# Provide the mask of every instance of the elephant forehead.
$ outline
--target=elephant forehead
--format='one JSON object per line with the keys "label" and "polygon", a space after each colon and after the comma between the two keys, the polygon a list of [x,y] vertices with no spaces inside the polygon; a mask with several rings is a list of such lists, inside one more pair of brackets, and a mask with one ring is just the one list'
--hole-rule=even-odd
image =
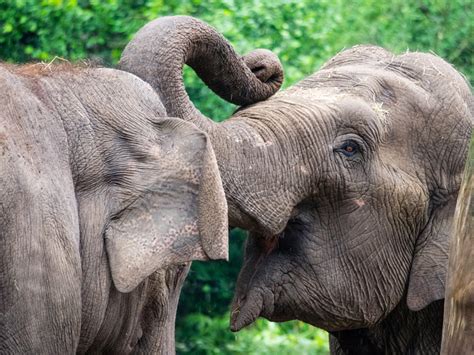
{"label": "elephant forehead", "polygon": [[279,92],[268,101],[270,101],[279,99],[283,98],[295,100],[297,102],[302,100],[308,103],[328,104],[332,104],[340,101],[340,100],[345,97],[349,95],[337,87],[311,88],[298,86],[294,86],[286,90]]}
{"label": "elephant forehead", "polygon": [[374,100],[369,101],[358,96],[340,91],[336,89],[308,88],[295,87],[277,95],[273,98],[250,108],[242,111],[243,115],[257,117],[259,121],[274,125],[280,123],[288,131],[288,121],[300,128],[307,132],[315,128],[319,130],[317,135],[321,136],[319,129],[328,125],[345,126],[351,126],[361,132],[368,129],[380,137],[386,134],[390,125],[390,107],[383,102]]}
{"label": "elephant forehead", "polygon": [[332,113],[329,111],[336,111],[339,115],[344,114],[353,116],[358,113],[360,113],[367,118],[376,118],[381,122],[386,122],[389,111],[389,107],[381,100],[377,100],[375,96],[370,100],[348,92],[336,87],[311,88],[295,86],[287,90],[280,92],[270,99],[264,102],[253,106],[246,110],[241,110],[246,114],[252,112],[252,108],[256,108],[260,109],[264,107],[270,111],[277,107],[279,111],[285,112],[297,110],[299,108],[306,108],[315,112],[318,116],[323,117],[327,113]]}

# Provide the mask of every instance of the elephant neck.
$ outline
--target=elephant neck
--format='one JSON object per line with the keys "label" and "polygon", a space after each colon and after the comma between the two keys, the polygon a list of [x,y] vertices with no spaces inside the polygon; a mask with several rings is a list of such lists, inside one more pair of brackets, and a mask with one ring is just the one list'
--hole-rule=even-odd
{"label": "elephant neck", "polygon": [[374,327],[368,328],[335,332],[331,333],[331,353],[338,354],[433,354],[440,352],[442,331],[444,300],[434,302],[422,310],[417,312],[410,311],[406,305],[406,301],[404,298],[397,307],[391,312],[387,318]]}

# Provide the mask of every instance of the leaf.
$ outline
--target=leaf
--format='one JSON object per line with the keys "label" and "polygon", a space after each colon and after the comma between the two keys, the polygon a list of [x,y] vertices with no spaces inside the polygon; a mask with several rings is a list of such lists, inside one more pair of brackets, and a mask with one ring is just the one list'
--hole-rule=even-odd
{"label": "leaf", "polygon": [[7,23],[4,24],[3,29],[3,33],[9,33],[13,31],[13,26],[12,24],[7,22]]}

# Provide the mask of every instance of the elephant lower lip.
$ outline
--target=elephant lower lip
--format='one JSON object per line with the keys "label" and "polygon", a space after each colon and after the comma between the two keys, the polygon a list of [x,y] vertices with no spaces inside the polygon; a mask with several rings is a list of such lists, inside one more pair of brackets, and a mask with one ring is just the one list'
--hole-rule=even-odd
{"label": "elephant lower lip", "polygon": [[251,324],[260,316],[263,309],[263,298],[258,294],[252,293],[248,296],[245,296],[234,301],[232,306],[231,321],[230,327],[231,331],[236,332],[247,326]]}
{"label": "elephant lower lip", "polygon": [[270,255],[274,251],[278,249],[280,234],[271,235],[266,237],[261,235],[257,237],[258,244],[261,252],[253,266],[254,271],[249,280],[250,284],[245,285],[246,292],[238,294],[234,299],[232,306],[231,319],[230,325],[231,331],[236,332],[245,327],[253,323],[260,316],[268,317],[272,315],[275,303],[274,294],[269,290],[263,293],[263,287],[258,287],[251,281],[259,271],[265,270],[261,265]]}

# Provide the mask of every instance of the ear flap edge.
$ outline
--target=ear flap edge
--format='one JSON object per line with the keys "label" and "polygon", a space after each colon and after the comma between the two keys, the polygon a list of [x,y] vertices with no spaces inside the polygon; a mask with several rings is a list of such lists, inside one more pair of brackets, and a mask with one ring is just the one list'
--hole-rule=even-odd
{"label": "ear flap edge", "polygon": [[418,238],[415,254],[412,264],[409,278],[407,298],[407,304],[410,310],[414,311],[418,311],[424,308],[431,303],[440,299],[444,299],[447,274],[449,246],[452,222],[454,214],[456,199],[452,197],[446,204],[439,206],[434,210],[428,223],[421,235]]}
{"label": "ear flap edge", "polygon": [[128,194],[139,194],[133,203],[129,205],[115,218],[110,221],[104,235],[107,254],[112,278],[116,288],[121,292],[130,292],[147,277],[158,269],[173,266],[194,260],[228,259],[228,248],[227,205],[214,152],[207,135],[191,124],[177,119],[166,119],[168,124],[164,124],[160,131],[168,138],[156,149],[144,148],[154,155],[134,165],[132,169],[134,171],[133,180],[127,188]]}

